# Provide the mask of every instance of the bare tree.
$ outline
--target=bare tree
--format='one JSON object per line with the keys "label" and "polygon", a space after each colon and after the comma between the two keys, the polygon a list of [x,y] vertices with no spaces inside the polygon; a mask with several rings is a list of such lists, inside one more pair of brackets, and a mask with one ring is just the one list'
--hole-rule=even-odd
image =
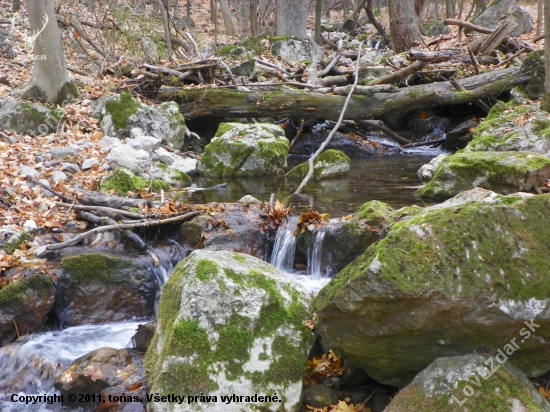
{"label": "bare tree", "polygon": [[544,10],[545,42],[544,49],[545,71],[544,96],[541,105],[541,109],[545,111],[550,112],[550,4],[547,2],[545,2]]}
{"label": "bare tree", "polygon": [[19,0],[13,0],[12,5],[12,11],[15,12],[19,11],[21,7],[21,1]]}
{"label": "bare tree", "polygon": [[223,18],[226,32],[227,35],[235,36],[235,31],[232,19],[230,8],[227,0],[219,0],[220,5]]}
{"label": "bare tree", "polygon": [[307,34],[306,30],[307,26],[307,0],[278,0],[276,22],[276,34],[300,38],[306,38]]}
{"label": "bare tree", "polygon": [[251,36],[253,37],[257,37],[258,35],[258,0],[250,0],[250,22]]}
{"label": "bare tree", "polygon": [[29,40],[34,41],[33,51],[35,59],[31,81],[22,89],[17,92],[26,98],[33,99],[45,102],[52,102],[58,104],[73,100],[78,94],[78,89],[70,79],[67,71],[65,57],[61,40],[61,35],[58,25],[52,0],[27,0],[27,9],[30,27],[33,34]]}
{"label": "bare tree", "polygon": [[537,18],[536,35],[537,37],[541,35],[542,35],[543,29],[543,19],[544,7],[543,0],[538,0],[537,5]]}
{"label": "bare tree", "polygon": [[390,33],[394,51],[399,53],[410,49],[414,44],[416,42],[421,40],[420,23],[414,8],[414,0],[390,0],[388,6],[389,6],[390,26]]}

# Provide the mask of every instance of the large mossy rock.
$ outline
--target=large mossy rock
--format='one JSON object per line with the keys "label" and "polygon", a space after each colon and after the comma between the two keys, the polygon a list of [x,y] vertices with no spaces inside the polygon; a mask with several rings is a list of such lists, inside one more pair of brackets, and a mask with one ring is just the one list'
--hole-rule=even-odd
{"label": "large mossy rock", "polygon": [[20,281],[11,283],[0,289],[0,347],[15,340],[19,334],[33,333],[40,329],[46,317],[53,307],[55,298],[55,288],[52,279],[46,275],[36,274],[30,274]]}
{"label": "large mossy rock", "polygon": [[498,0],[491,3],[491,5],[482,13],[479,16],[472,20],[472,23],[485,27],[493,29],[496,28],[499,23],[503,18],[507,18],[518,23],[518,27],[511,33],[511,37],[517,37],[530,32],[534,29],[533,21],[529,13],[517,5],[517,0]]}
{"label": "large mossy rock", "polygon": [[435,171],[432,180],[417,192],[420,196],[433,197],[451,197],[463,191],[478,187],[494,191],[503,194],[508,194],[520,191],[528,191],[543,184],[550,176],[550,159],[537,153],[527,152],[470,152],[453,154],[443,159]]}
{"label": "large mossy rock", "polygon": [[129,138],[132,129],[138,128],[145,135],[176,149],[181,149],[185,143],[187,129],[184,117],[180,112],[179,107],[176,102],[167,102],[155,107],[144,105],[140,103],[127,93],[118,94],[99,99],[94,106],[93,117],[101,118],[101,127],[104,134],[109,136],[121,138]]}
{"label": "large mossy rock", "polygon": [[[550,264],[548,244],[550,226],[541,223],[550,220],[550,196],[522,194],[502,196],[477,188],[470,197],[465,193],[442,204],[419,211],[392,225],[386,237],[368,248],[365,253],[339,273],[318,295],[312,305],[319,318],[315,328],[325,346],[346,357],[355,365],[366,370],[371,377],[382,383],[402,387],[437,357],[500,349],[527,326],[523,322],[532,320],[540,326],[512,357],[512,362],[530,376],[540,376],[550,369]],[[483,201],[467,201],[468,198],[479,198]]]}
{"label": "large mossy rock", "polygon": [[[319,180],[342,176],[348,173],[350,166],[350,160],[348,156],[341,151],[329,149],[325,151],[314,161],[313,170],[313,180]],[[286,177],[290,179],[303,179],[308,174],[309,168],[309,162],[305,162],[295,167],[286,174]]]}
{"label": "large mossy rock", "polygon": [[540,111],[538,104],[519,105],[514,101],[508,103],[498,102],[489,113],[486,120],[477,127],[473,135],[473,139],[464,150],[464,152],[487,151],[524,151],[535,152],[550,157],[550,120],[547,112]]}
{"label": "large mossy rock", "polygon": [[[301,402],[302,381],[309,350],[313,342],[311,333],[303,326],[308,315],[305,293],[291,280],[281,275],[279,271],[267,263],[247,255],[224,251],[217,252],[196,250],[176,267],[162,291],[159,303],[158,329],[146,355],[146,368],[152,393],[178,393],[198,396],[202,393],[216,398],[210,402],[183,404],[154,403],[149,405],[150,411],[210,411],[214,410],[233,411],[253,410],[262,411],[299,411]],[[227,404],[221,402],[221,395],[273,395],[276,393],[280,402],[238,402]]]}
{"label": "large mossy rock", "polygon": [[148,263],[138,258],[125,258],[99,253],[90,253],[64,258],[62,262],[63,270],[58,279],[58,288],[59,298],[56,304],[59,318],[64,326],[73,326],[91,323],[97,323],[116,322],[133,319],[142,319],[151,317],[154,313],[155,300],[159,282]]}
{"label": "large mossy rock", "polygon": [[231,177],[236,176],[250,176],[284,174],[287,167],[287,158],[289,142],[280,126],[266,123],[247,124],[233,123],[222,123],[212,141],[204,149],[204,153],[198,165],[198,172],[202,175]]}
{"label": "large mossy rock", "polygon": [[417,375],[411,383],[397,394],[385,411],[390,412],[411,412],[409,411],[436,412],[490,411],[509,412],[529,411],[536,412],[550,412],[550,404],[535,389],[532,383],[515,367],[509,362],[499,363],[504,357],[498,358],[480,354],[440,358],[431,363],[427,368]]}
{"label": "large mossy rock", "polygon": [[1,129],[12,131],[16,133],[24,133],[33,136],[55,132],[58,122],[63,116],[63,112],[54,108],[50,108],[37,104],[23,103],[11,98],[6,98],[0,105],[0,124]]}

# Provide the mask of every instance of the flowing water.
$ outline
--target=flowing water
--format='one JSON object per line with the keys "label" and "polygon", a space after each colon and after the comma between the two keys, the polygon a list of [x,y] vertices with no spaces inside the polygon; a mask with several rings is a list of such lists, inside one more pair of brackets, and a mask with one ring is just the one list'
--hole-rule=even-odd
{"label": "flowing water", "polygon": [[[287,180],[284,176],[266,176],[243,179],[216,178],[200,176],[195,178],[194,183],[199,187],[209,187],[222,183],[227,183],[227,189],[205,192],[206,202],[235,202],[245,195],[251,195],[262,201],[268,201],[271,193],[275,193],[277,199],[292,206],[297,213],[313,208],[323,213],[330,213],[330,217],[341,217],[355,212],[364,203],[371,200],[385,201],[395,208],[416,204],[423,205],[423,201],[414,195],[417,186],[421,184],[416,175],[417,170],[434,157],[443,152],[439,150],[420,148],[410,149],[403,155],[384,157],[351,158],[350,170],[347,176],[318,182],[310,181],[301,195],[290,198],[289,195],[295,191],[300,182]],[[306,161],[305,158],[290,158],[289,168]],[[182,196],[182,201],[186,201],[186,197]]]}
{"label": "flowing water", "polygon": [[[306,194],[293,198],[291,203],[296,213],[281,225],[276,236],[271,262],[284,273],[298,281],[310,292],[316,293],[329,282],[334,274],[330,267],[330,251],[323,250],[323,241],[326,229],[319,229],[315,234],[313,245],[307,253],[308,262],[306,271],[297,271],[293,269],[294,252],[296,247],[295,234],[298,212],[311,208],[324,212],[330,212],[332,217],[344,216],[354,212],[364,203],[370,200],[381,200],[396,208],[422,202],[414,196],[415,187],[420,184],[416,176],[417,169],[441,152],[420,149],[398,156],[351,159],[351,167],[348,176],[322,182],[310,182],[306,189]],[[9,401],[11,394],[52,394],[54,380],[77,358],[105,346],[118,349],[131,346],[131,341],[139,322],[69,327],[63,330],[44,332],[26,336],[13,343],[0,348],[0,411],[63,411],[59,404],[27,406]],[[299,182],[289,182],[282,176],[267,176],[257,178],[228,180],[200,177],[194,182],[200,187],[207,187],[227,181],[227,190],[206,192],[206,201],[211,202],[235,202],[247,193],[267,202],[271,193],[275,193],[278,199],[285,200],[295,189]],[[160,250],[154,250],[156,264],[151,268],[155,273],[156,287],[160,290],[177,262],[185,257],[186,252],[176,245]],[[306,160],[292,159],[288,162],[291,167]]]}

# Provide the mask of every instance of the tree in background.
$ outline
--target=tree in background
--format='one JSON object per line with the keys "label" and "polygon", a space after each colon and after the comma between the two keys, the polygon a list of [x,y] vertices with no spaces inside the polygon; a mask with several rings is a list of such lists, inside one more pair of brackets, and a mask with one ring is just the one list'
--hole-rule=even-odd
{"label": "tree in background", "polygon": [[302,38],[306,38],[307,34],[306,30],[307,26],[307,10],[308,2],[305,0],[279,0],[277,5],[276,26],[276,34],[278,35]]}
{"label": "tree in background", "polygon": [[414,7],[414,0],[390,0],[388,5],[389,9],[390,25],[390,31],[392,43],[394,51],[398,53],[409,50],[415,43],[421,40],[420,23]]}
{"label": "tree in background", "polygon": [[547,2],[545,2],[544,10],[545,42],[544,52],[545,70],[544,96],[541,105],[541,109],[545,111],[550,112],[550,4]]}
{"label": "tree in background", "polygon": [[45,102],[52,102],[57,104],[74,99],[78,94],[77,88],[71,81],[67,71],[65,57],[61,40],[61,36],[56,17],[52,0],[27,0],[27,10],[29,17],[29,22],[33,39],[35,35],[33,52],[35,59],[31,82],[18,92],[25,98],[34,99]]}

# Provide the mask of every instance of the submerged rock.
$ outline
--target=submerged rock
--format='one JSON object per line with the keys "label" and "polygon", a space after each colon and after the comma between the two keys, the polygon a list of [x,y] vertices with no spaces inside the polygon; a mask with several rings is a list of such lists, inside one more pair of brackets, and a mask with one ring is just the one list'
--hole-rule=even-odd
{"label": "submerged rock", "polygon": [[279,174],[285,173],[287,166],[287,158],[289,143],[285,136],[284,131],[280,126],[266,123],[247,124],[233,123],[223,123],[219,127],[215,137],[204,149],[204,153],[198,165],[198,173],[209,176],[222,176],[226,177],[239,176],[253,176]]}
{"label": "submerged rock", "polygon": [[[317,180],[326,179],[334,177],[338,177],[348,173],[350,166],[350,159],[342,152],[330,149],[325,151],[314,161],[312,179]],[[286,177],[290,179],[301,179],[305,178],[309,171],[309,163],[305,162],[295,167],[286,174]]]}
{"label": "submerged rock", "polygon": [[504,362],[505,356],[491,356],[480,354],[468,354],[470,355],[438,358],[415,377],[413,381],[395,396],[385,411],[390,412],[409,412],[413,404],[416,411],[460,412],[466,411],[499,411],[506,412],[533,411],[550,412],[550,404],[535,389],[532,383],[515,367],[509,362]]}
{"label": "submerged rock", "polygon": [[20,281],[11,283],[0,289],[0,347],[15,340],[18,336],[38,331],[42,325],[46,317],[53,307],[55,298],[55,288],[53,282],[50,277],[40,274],[31,274]]}
{"label": "submerged rock", "polygon": [[58,279],[58,288],[59,298],[56,304],[62,326],[74,326],[89,323],[101,323],[148,318],[153,315],[157,286],[157,280],[147,264],[143,260],[118,257],[100,253],[89,253],[65,258],[62,262],[63,270]]}
{"label": "submerged rock", "polygon": [[537,153],[525,152],[469,152],[452,154],[443,159],[435,171],[432,180],[417,192],[420,196],[433,197],[451,197],[463,191],[479,187],[494,191],[503,194],[508,194],[520,191],[528,191],[545,183],[550,176],[550,159]]}
{"label": "submerged rock", "polygon": [[[401,387],[409,383],[416,374],[437,357],[500,349],[514,337],[525,340],[511,358],[514,364],[530,377],[543,375],[550,367],[550,263],[547,244],[550,237],[550,227],[541,223],[550,220],[550,196],[517,195],[501,196],[494,194],[490,196],[475,194],[484,201],[467,201],[468,195],[428,208],[393,224],[385,238],[369,247],[364,254],[339,273],[318,295],[312,305],[319,318],[315,328],[325,345],[367,371],[371,377],[385,384]],[[527,336],[520,333],[531,320],[539,326]]]}
{"label": "submerged rock", "polygon": [[[308,317],[306,296],[300,287],[269,264],[247,255],[224,251],[216,252],[197,250],[177,266],[163,289],[159,303],[158,329],[146,355],[146,368],[151,386],[151,393],[178,393],[197,396],[197,401],[179,405],[156,402],[149,405],[150,411],[204,411],[221,410],[230,412],[243,410],[298,411],[301,405],[302,381],[309,350],[313,342],[312,336],[303,323]],[[277,400],[253,402],[244,400],[223,404],[221,397],[232,394],[243,395],[277,396]],[[198,402],[201,394],[210,396],[210,401]]]}

